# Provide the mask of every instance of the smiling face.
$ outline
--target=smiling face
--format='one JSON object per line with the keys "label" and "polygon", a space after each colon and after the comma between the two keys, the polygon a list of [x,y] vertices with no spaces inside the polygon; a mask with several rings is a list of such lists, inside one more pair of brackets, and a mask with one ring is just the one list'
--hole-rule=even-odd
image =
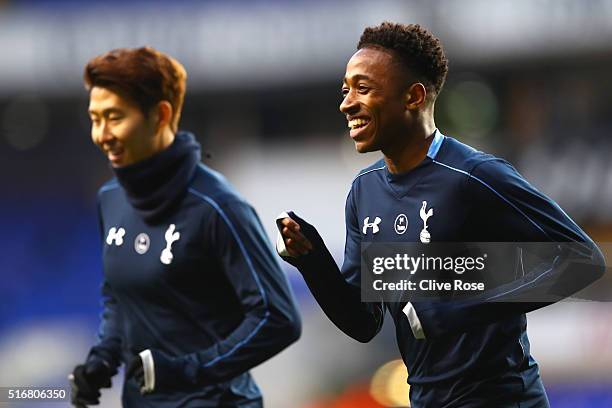
{"label": "smiling face", "polygon": [[389,149],[401,141],[403,135],[407,136],[411,123],[411,116],[408,111],[407,102],[408,75],[390,51],[378,48],[362,48],[355,53],[348,62],[342,88],[343,101],[340,106],[340,111],[346,115],[350,132],[350,137],[354,140],[357,151],[361,153]]}
{"label": "smiling face", "polygon": [[141,110],[136,104],[110,89],[94,86],[90,91],[89,114],[92,121],[91,136],[93,141],[106,155],[113,167],[120,167],[132,164],[152,156],[159,150],[157,140],[155,115],[145,116]]}

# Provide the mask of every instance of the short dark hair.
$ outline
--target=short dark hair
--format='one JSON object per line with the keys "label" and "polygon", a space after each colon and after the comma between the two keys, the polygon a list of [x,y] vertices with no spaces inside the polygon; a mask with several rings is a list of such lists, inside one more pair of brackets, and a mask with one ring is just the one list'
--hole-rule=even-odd
{"label": "short dark hair", "polygon": [[417,24],[399,24],[386,21],[377,26],[366,28],[360,38],[357,49],[376,47],[392,50],[395,54],[417,79],[423,82],[427,89],[438,94],[444,84],[448,70],[448,61],[445,55],[440,40],[429,31]]}
{"label": "short dark hair", "polygon": [[177,132],[185,93],[187,75],[183,66],[175,59],[150,47],[143,47],[139,48],[122,48],[113,50],[93,58],[85,65],[84,76],[85,85],[87,90],[97,86],[114,90],[136,103],[144,114],[148,114],[153,107],[163,100],[168,101],[173,108],[173,115],[170,126],[173,131]]}

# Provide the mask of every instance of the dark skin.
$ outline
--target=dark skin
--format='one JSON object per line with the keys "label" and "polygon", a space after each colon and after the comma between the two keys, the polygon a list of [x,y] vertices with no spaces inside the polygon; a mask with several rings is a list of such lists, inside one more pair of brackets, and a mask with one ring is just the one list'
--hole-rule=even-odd
{"label": "dark skin", "polygon": [[[362,153],[380,150],[383,154],[387,168],[392,173],[404,173],[411,170],[424,160],[432,140],[430,136],[436,128],[433,115],[435,95],[428,94],[427,89],[421,82],[415,81],[393,52],[379,47],[366,47],[357,51],[348,62],[342,88],[343,99],[339,109],[346,116],[350,129],[349,136],[353,139],[357,152]],[[282,220],[282,235],[289,255],[295,257],[306,254],[313,249],[312,244],[303,235],[297,222],[287,217]]]}

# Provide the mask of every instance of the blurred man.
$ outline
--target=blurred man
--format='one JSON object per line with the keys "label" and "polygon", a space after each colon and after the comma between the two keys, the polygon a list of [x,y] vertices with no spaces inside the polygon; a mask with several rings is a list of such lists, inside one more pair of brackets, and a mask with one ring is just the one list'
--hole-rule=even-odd
{"label": "blurred man", "polygon": [[[440,133],[434,122],[434,104],[447,76],[447,61],[439,40],[421,26],[388,23],[366,28],[347,66],[342,88],[341,112],[345,114],[356,149],[361,153],[381,150],[384,158],[359,173],[353,182],[346,203],[346,245],[343,267],[339,270],[316,229],[293,213],[282,215],[277,221],[280,232],[277,249],[283,258],[298,268],[324,312],[345,333],[362,342],[368,342],[379,332],[387,309],[394,319],[400,351],[408,369],[412,407],[548,407],[548,400],[540,378],[538,366],[529,351],[525,313],[547,303],[511,302],[528,293],[533,297],[557,284],[567,292],[575,292],[599,277],[603,270],[602,255],[590,238],[553,202],[533,188],[505,161],[483,153]],[[478,298],[460,302],[360,302],[361,244],[373,242],[436,242],[579,242],[584,250],[576,255],[563,250],[546,260],[546,269],[526,271],[523,277]],[[575,258],[590,266],[571,276],[559,261]]]}
{"label": "blurred man", "polygon": [[89,112],[92,122],[92,140],[108,158],[116,177],[102,186],[99,192],[99,219],[103,245],[104,281],[102,289],[104,305],[98,343],[92,347],[84,364],[77,366],[71,376],[73,389],[72,401],[77,407],[98,404],[101,388],[110,386],[112,377],[122,363],[129,363],[123,388],[122,403],[127,407],[262,407],[261,395],[248,370],[275,355],[300,337],[301,324],[288,283],[277,262],[256,213],[220,174],[200,163],[200,146],[192,134],[177,131],[185,91],[186,73],[182,65],[175,60],[151,48],[115,50],[92,59],[85,67],[84,80],[90,93]]}

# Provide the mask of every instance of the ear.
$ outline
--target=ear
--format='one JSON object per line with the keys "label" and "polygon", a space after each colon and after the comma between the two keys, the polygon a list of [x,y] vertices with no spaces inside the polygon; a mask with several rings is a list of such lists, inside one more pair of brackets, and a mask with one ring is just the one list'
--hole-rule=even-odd
{"label": "ear", "polygon": [[163,100],[159,102],[157,108],[157,112],[156,125],[158,129],[164,128],[166,126],[171,126],[171,122],[173,114],[173,110],[172,105],[167,101]]}
{"label": "ear", "polygon": [[414,110],[420,108],[425,104],[427,96],[427,91],[424,85],[420,82],[416,82],[410,86],[406,92],[406,109],[410,110]]}

